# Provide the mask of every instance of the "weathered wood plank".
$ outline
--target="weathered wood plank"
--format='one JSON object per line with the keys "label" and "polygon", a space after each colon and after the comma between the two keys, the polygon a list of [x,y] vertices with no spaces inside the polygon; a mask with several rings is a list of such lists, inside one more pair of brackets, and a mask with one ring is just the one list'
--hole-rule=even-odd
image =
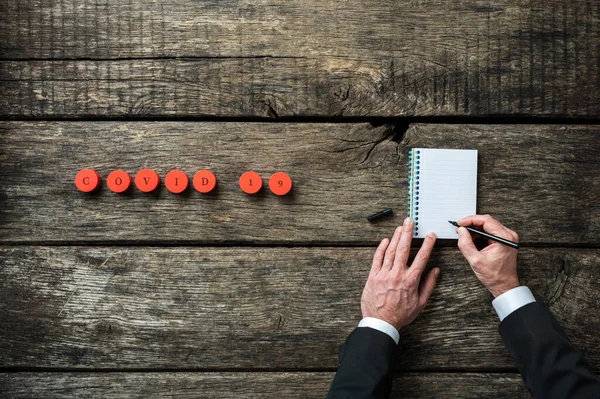
{"label": "weathered wood plank", "polygon": [[[254,56],[309,57],[323,54],[347,57],[358,57],[375,54],[422,54],[423,58],[438,51],[463,51],[466,45],[482,47],[481,51],[520,50],[519,42],[534,46],[553,45],[559,48],[576,43],[585,49],[585,42],[594,40],[598,32],[592,30],[598,21],[596,4],[586,1],[549,0],[544,3],[528,4],[514,0],[499,0],[491,7],[485,0],[465,0],[410,2],[366,0],[332,1],[302,0],[294,3],[260,0],[220,2],[202,0],[191,3],[183,0],[159,0],[120,2],[113,0],[80,2],[21,0],[4,2],[0,22],[0,31],[5,40],[2,44],[2,58],[53,58],[246,57]],[[498,54],[489,54],[491,62]],[[543,41],[545,33],[552,35]]]}
{"label": "weathered wood plank", "polygon": [[[0,145],[0,240],[7,242],[105,242],[232,243],[347,243],[372,244],[391,232],[406,215],[407,150],[415,146],[479,149],[478,212],[493,214],[519,233],[523,244],[561,244],[600,245],[600,217],[597,200],[600,193],[599,132],[595,126],[469,125],[413,125],[404,136],[391,124],[375,128],[368,124],[280,124],[236,123],[6,122],[1,124]],[[87,167],[97,169],[105,178],[111,170],[122,168],[132,173],[144,167],[155,168],[162,177],[172,168],[182,169],[190,175],[203,168],[213,169],[218,179],[218,194],[205,196],[191,190],[186,195],[177,196],[163,190],[150,196],[133,189],[129,195],[115,195],[106,189],[95,195],[79,193],[72,182],[77,171]],[[292,194],[281,199],[265,190],[252,198],[239,191],[237,180],[245,170],[257,170],[266,182],[270,174],[283,169],[295,180]],[[374,224],[367,223],[366,216],[385,207],[393,207],[397,216]]]}
{"label": "weathered wood plank", "polygon": [[[203,373],[181,372],[141,373],[89,373],[85,372],[71,373],[54,372],[52,373],[24,373],[0,374],[0,383],[3,387],[3,396],[14,398],[36,397],[53,398],[89,397],[116,398],[145,398],[154,397],[205,398],[325,398],[334,374],[330,372],[268,373],[245,372],[241,373]],[[391,398],[420,398],[443,397],[477,398],[525,398],[529,396],[518,374],[462,373],[408,373],[396,375]]]}
{"label": "weathered wood plank", "polygon": [[[318,60],[266,57],[268,58],[163,60],[87,61],[60,61],[0,62],[0,115],[36,117],[60,116],[81,118],[85,117],[124,116],[134,117],[165,116],[245,116],[271,118],[302,116],[342,116],[404,114],[432,114],[445,112],[427,104],[428,90],[424,85],[422,71],[414,71],[407,89],[410,94],[410,100],[395,101],[381,91],[389,78],[389,63],[380,60],[358,61],[344,59]],[[447,96],[455,98],[450,89]]]}
{"label": "weathered wood plank", "polygon": [[[280,248],[33,247],[2,247],[0,254],[0,367],[190,369],[334,370],[337,366],[339,348],[360,319],[360,296],[371,262],[373,248]],[[441,279],[426,310],[401,335],[401,357],[398,367],[403,370],[514,370],[515,366],[497,332],[498,320],[491,305],[491,296],[479,283],[457,249],[446,248],[434,252],[431,263],[442,268]],[[600,329],[600,321],[594,315],[599,313],[600,251],[588,249],[525,249],[519,253],[519,266],[522,283],[527,284],[539,299],[548,303],[571,338],[594,367],[600,367],[600,337],[592,332]]]}
{"label": "weathered wood plank", "polygon": [[[246,117],[279,118],[311,117],[444,116],[511,116],[596,117],[600,112],[600,101],[595,76],[587,75],[576,81],[565,75],[553,80],[538,82],[539,74],[520,87],[517,78],[511,71],[491,78],[477,71],[454,70],[436,63],[419,64],[410,59],[397,58],[356,60],[341,58],[313,59],[267,58],[235,59],[86,61],[0,61],[0,117],[62,117],[75,118],[98,117]],[[513,83],[509,87],[485,89],[468,87],[470,80],[494,82],[505,80]],[[419,66],[414,70],[405,70],[415,64]]]}
{"label": "weathered wood plank", "polygon": [[0,109],[1,115],[75,117],[91,115],[267,116],[330,115],[367,116],[428,115],[506,115],[597,116],[600,111],[600,22],[600,8],[593,0],[497,1],[492,5],[482,0],[421,1],[369,0],[305,0],[293,3],[268,0],[238,1],[130,1],[104,0],[77,2],[58,0],[9,0],[0,4],[0,59],[21,61],[0,63]]}

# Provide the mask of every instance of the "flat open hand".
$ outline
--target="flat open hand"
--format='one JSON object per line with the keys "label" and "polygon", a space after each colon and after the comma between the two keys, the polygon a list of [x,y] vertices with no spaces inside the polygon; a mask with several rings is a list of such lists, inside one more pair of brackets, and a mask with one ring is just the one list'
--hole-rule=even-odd
{"label": "flat open hand", "polygon": [[407,218],[401,227],[397,228],[391,241],[386,238],[381,241],[374,256],[371,270],[362,295],[361,306],[363,317],[373,317],[386,321],[399,330],[413,321],[425,306],[435,286],[440,272],[439,268],[432,269],[420,284],[423,273],[428,261],[436,240],[434,233],[428,233],[410,268],[407,264],[409,256],[413,231],[413,219]]}

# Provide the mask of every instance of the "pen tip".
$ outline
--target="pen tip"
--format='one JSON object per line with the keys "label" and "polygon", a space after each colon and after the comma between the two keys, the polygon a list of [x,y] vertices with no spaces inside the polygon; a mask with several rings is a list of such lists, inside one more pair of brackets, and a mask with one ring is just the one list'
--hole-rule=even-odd
{"label": "pen tip", "polygon": [[459,226],[458,225],[455,221],[448,221],[449,223],[455,226]]}

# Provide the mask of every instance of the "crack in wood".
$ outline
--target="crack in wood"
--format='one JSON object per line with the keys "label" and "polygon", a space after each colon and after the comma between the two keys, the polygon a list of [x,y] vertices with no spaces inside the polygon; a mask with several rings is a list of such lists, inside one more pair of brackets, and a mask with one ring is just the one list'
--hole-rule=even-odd
{"label": "crack in wood", "polygon": [[281,315],[280,314],[277,320],[275,329],[278,331],[279,331],[283,330],[284,322],[283,316]]}
{"label": "crack in wood", "polygon": [[566,272],[566,259],[563,258],[562,262],[551,289],[551,293],[548,300],[548,305],[551,305],[557,302],[561,298],[564,293],[566,284],[568,280],[569,276]]}
{"label": "crack in wood", "polygon": [[74,290],[69,297],[61,309],[57,317],[61,316],[61,315],[68,304],[76,292],[76,290]]}
{"label": "crack in wood", "polygon": [[266,107],[267,105],[267,114],[270,118],[277,119],[279,118],[279,115],[277,111],[273,107],[270,99],[268,99],[265,102]]}
{"label": "crack in wood", "polygon": [[372,145],[367,152],[363,160],[359,162],[359,166],[360,165],[366,164],[364,163],[367,162],[373,152],[378,145],[387,140],[389,140],[389,136],[388,138],[387,136],[380,139],[379,139],[374,143]]}

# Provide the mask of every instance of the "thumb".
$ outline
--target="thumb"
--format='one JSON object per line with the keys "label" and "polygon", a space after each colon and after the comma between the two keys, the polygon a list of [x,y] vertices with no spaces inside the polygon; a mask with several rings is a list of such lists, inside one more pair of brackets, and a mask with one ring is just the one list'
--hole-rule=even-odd
{"label": "thumb", "polygon": [[474,244],[471,236],[467,230],[463,227],[460,227],[456,230],[459,236],[458,241],[458,247],[465,258],[471,264],[478,258],[480,254]]}

